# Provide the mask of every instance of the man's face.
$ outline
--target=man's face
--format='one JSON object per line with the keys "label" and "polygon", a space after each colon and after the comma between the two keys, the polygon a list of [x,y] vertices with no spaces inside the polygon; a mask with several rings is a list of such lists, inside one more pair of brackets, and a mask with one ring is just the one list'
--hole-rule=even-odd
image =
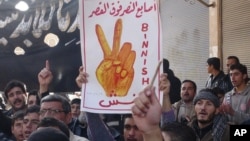
{"label": "man's face", "polygon": [[212,73],[213,67],[213,65],[211,65],[207,64],[207,71],[208,73]]}
{"label": "man's face", "polygon": [[28,103],[27,101],[28,107],[35,105],[36,105],[36,96],[34,95],[30,95],[28,98]]}
{"label": "man's face", "polygon": [[198,122],[201,123],[206,124],[212,122],[213,119],[217,111],[217,109],[213,103],[209,100],[202,99],[198,101],[197,102],[195,105],[195,110]]}
{"label": "man's face", "polygon": [[232,84],[234,87],[238,87],[244,85],[245,85],[245,80],[247,77],[247,75],[246,74],[242,74],[238,69],[233,69],[235,70],[230,70],[230,76]]}
{"label": "man's face", "polygon": [[78,118],[78,117],[80,114],[80,104],[78,104],[74,103],[76,104],[71,104],[71,110],[73,119],[74,118]]}
{"label": "man's face", "polygon": [[62,108],[62,103],[58,102],[57,102],[51,101],[53,102],[45,102],[41,103],[40,110],[40,120],[46,117],[54,117],[54,118],[59,120],[65,123],[65,124],[69,124],[70,121],[72,117],[71,112],[67,114],[64,111],[63,106]]}
{"label": "man's face", "polygon": [[127,141],[143,141],[142,133],[140,132],[135,123],[133,119],[134,118],[126,118],[124,122],[124,131],[123,129],[124,136],[124,140]]}
{"label": "man's face", "polygon": [[39,113],[28,113],[28,114],[24,116],[23,125],[23,134],[25,139],[27,139],[30,135],[32,132],[36,130],[39,122]]}
{"label": "man's face", "polygon": [[234,59],[227,59],[226,63],[227,69],[228,74],[230,71],[230,66],[236,64],[236,60]]}
{"label": "man's face", "polygon": [[14,110],[18,110],[24,108],[25,106],[26,95],[22,90],[22,89],[18,87],[15,87],[13,88],[7,93],[8,97],[8,102],[12,107]]}
{"label": "man's face", "polygon": [[193,99],[196,93],[193,85],[191,82],[184,82],[181,86],[181,98],[184,102],[189,103],[187,102],[192,102]]}
{"label": "man's face", "polygon": [[23,120],[22,119],[19,119],[15,120],[14,124],[11,129],[12,130],[12,134],[15,136],[16,140],[17,141],[23,141],[24,140],[23,131]]}

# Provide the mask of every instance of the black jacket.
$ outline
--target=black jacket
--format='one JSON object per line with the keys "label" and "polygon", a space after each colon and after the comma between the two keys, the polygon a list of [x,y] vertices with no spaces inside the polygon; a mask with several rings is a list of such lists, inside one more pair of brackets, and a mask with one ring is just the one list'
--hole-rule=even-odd
{"label": "black jacket", "polygon": [[230,78],[230,76],[228,80],[228,76],[223,73],[225,72],[221,71],[220,71],[218,75],[213,79],[213,75],[210,75],[207,80],[206,85],[205,87],[207,88],[211,88],[218,87],[223,90],[224,90],[225,93],[231,90],[232,90],[232,84]]}

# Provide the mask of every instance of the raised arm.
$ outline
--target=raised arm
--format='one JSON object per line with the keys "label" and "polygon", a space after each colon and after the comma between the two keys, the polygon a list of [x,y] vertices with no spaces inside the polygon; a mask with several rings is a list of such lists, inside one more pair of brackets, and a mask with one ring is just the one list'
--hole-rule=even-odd
{"label": "raised arm", "polygon": [[133,118],[136,124],[139,129],[143,134],[144,141],[162,141],[163,139],[159,125],[161,116],[162,110],[161,106],[156,96],[155,91],[155,87],[151,86],[148,86],[139,93],[138,98],[137,96],[134,100],[134,104],[132,107]]}

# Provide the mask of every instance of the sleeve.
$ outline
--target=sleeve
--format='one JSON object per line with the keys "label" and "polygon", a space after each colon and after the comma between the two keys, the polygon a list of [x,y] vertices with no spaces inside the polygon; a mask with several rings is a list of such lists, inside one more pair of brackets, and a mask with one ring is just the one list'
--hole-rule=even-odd
{"label": "sleeve", "polygon": [[99,115],[99,114],[92,113],[86,112],[86,114],[88,125],[88,134],[89,140],[93,140],[94,141],[100,139],[98,140],[102,139],[102,141],[115,141],[112,135],[107,127]]}
{"label": "sleeve", "polygon": [[41,99],[46,96],[49,95],[49,91],[47,91],[43,93],[42,93],[40,98],[38,94],[36,98],[37,98],[37,100],[36,102],[38,102],[35,104],[40,105]]}
{"label": "sleeve", "polygon": [[165,123],[175,121],[175,116],[174,111],[172,108],[171,110],[167,112],[163,112],[162,114],[161,121],[161,126]]}
{"label": "sleeve", "polygon": [[0,131],[7,135],[7,136],[11,136],[12,135],[11,128],[11,118],[10,118],[4,114],[2,110],[0,110]]}

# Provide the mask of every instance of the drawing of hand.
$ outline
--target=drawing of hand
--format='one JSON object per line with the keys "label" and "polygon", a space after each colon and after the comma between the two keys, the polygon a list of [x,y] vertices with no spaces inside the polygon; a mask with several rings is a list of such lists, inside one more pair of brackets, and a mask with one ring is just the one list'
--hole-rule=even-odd
{"label": "drawing of hand", "polygon": [[97,36],[104,55],[104,58],[100,63],[96,70],[96,74],[98,81],[101,85],[105,91],[106,95],[106,96],[110,97],[114,96],[118,96],[122,97],[126,96],[129,89],[132,83],[134,76],[134,70],[133,66],[135,61],[136,56],[136,52],[133,50],[131,50],[132,46],[133,45],[129,42],[125,42],[120,49],[120,44],[122,29],[122,20],[118,19],[116,22],[114,30],[113,42],[113,46],[111,50],[101,26],[98,23],[95,28]]}

